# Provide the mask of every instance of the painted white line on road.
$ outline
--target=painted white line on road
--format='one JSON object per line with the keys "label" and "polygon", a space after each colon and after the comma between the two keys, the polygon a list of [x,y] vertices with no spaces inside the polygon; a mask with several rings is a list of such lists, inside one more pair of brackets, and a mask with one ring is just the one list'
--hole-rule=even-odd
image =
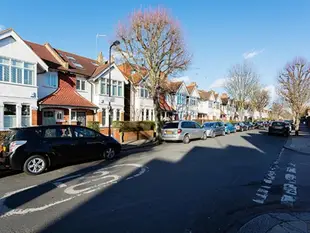
{"label": "painted white line on road", "polygon": [[273,162],[263,180],[263,184],[258,189],[256,193],[256,196],[251,200],[259,204],[264,204],[264,203],[268,196],[269,191],[272,185],[272,182],[275,180],[276,176],[276,171],[279,167],[278,165],[281,158],[283,151],[284,153],[284,148],[282,148],[279,154],[277,159]]}
{"label": "painted white line on road", "polygon": [[296,174],[296,164],[290,163],[289,163],[287,168],[286,171],[285,177],[286,183],[283,184],[283,194],[281,198],[281,204],[287,205],[289,206],[293,206],[296,201],[297,197]]}

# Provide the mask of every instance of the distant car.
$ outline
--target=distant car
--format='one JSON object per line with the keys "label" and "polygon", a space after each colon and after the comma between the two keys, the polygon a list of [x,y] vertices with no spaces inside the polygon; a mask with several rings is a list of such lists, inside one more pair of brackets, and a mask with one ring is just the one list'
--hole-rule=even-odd
{"label": "distant car", "polygon": [[293,130],[295,129],[295,128],[293,120],[285,120],[283,121],[287,123],[292,127],[289,129]]}
{"label": "distant car", "polygon": [[239,122],[235,124],[236,130],[241,132],[246,131],[248,127],[243,123],[241,122]]}
{"label": "distant car", "polygon": [[257,123],[256,121],[254,125],[256,129],[263,129],[264,127],[264,122],[260,121],[257,121]]}
{"label": "distant car", "polygon": [[205,122],[203,126],[207,132],[208,137],[210,137],[214,138],[216,136],[220,135],[224,136],[225,134],[225,127],[223,122]]}
{"label": "distant car", "polygon": [[167,122],[163,127],[162,132],[162,137],[164,141],[182,141],[186,144],[190,142],[190,140],[195,139],[201,139],[206,140],[207,138],[207,132],[202,126],[197,123],[193,121],[175,121],[171,122]]}
{"label": "distant car", "polygon": [[229,123],[225,123],[225,133],[228,134],[232,133],[236,133],[236,127],[232,124],[228,122]]}
{"label": "distant car", "polygon": [[244,123],[247,127],[248,130],[250,130],[254,129],[254,125],[250,122],[244,122]]}
{"label": "distant car", "polygon": [[268,133],[270,135],[277,134],[281,135],[286,136],[288,137],[290,134],[290,130],[287,124],[288,123],[286,123],[282,121],[276,121],[272,122],[271,126],[269,126]]}
{"label": "distant car", "polygon": [[76,162],[91,159],[101,158],[112,159],[121,151],[121,145],[114,138],[107,136],[88,128],[82,126],[60,125],[51,125],[49,126],[43,126],[19,128],[13,128],[4,140],[2,147],[2,155],[0,158],[0,163],[14,170],[23,170],[26,174],[37,175],[43,173],[48,167],[63,164],[67,164],[71,162]]}

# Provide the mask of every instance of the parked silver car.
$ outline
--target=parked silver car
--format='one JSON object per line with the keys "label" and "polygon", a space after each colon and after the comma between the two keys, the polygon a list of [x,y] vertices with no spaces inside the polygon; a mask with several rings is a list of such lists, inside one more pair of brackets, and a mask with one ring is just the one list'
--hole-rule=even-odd
{"label": "parked silver car", "polygon": [[207,138],[207,133],[205,129],[197,123],[193,121],[175,121],[171,122],[168,122],[163,126],[162,133],[163,140],[168,141],[182,141],[187,144],[188,143],[189,143],[191,139],[197,139],[202,138],[200,139],[206,140]]}
{"label": "parked silver car", "polygon": [[223,122],[205,122],[203,126],[207,132],[207,136],[215,138],[213,137],[220,135],[224,136],[225,134],[225,126]]}

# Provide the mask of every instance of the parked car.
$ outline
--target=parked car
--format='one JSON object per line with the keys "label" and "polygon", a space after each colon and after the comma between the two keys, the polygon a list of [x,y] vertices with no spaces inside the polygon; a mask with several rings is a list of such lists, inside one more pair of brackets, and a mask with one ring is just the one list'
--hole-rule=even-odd
{"label": "parked car", "polygon": [[254,125],[250,122],[244,122],[245,126],[247,126],[247,130],[251,130],[254,129]]}
{"label": "parked car", "polygon": [[257,121],[256,123],[255,121],[254,127],[257,129],[263,129],[264,127],[264,122],[262,121]]}
{"label": "parked car", "polygon": [[203,125],[207,132],[208,137],[212,137],[214,138],[216,136],[220,135],[224,136],[225,134],[225,127],[223,122],[205,122],[207,123],[203,123],[205,124]]}
{"label": "parked car", "polygon": [[197,123],[193,121],[175,121],[171,122],[167,122],[163,127],[162,132],[162,136],[163,140],[168,141],[182,141],[186,144],[190,142],[190,140],[194,139],[198,139],[200,138],[204,140],[208,139],[207,138],[207,133],[205,129],[200,125]]}
{"label": "parked car", "polygon": [[4,140],[2,147],[2,154],[0,161],[3,165],[14,170],[23,170],[26,174],[37,175],[43,173],[47,168],[55,165],[64,164],[91,159],[100,158],[113,159],[121,150],[121,145],[114,138],[107,136],[88,128],[82,126],[60,125],[53,125],[51,126],[43,126],[19,128],[13,128]]}
{"label": "parked car", "polygon": [[289,129],[294,130],[295,128],[295,126],[293,120],[285,120],[283,121],[287,123],[292,127]]}
{"label": "parked car", "polygon": [[236,127],[232,124],[228,122],[229,123],[225,123],[225,133],[228,134],[232,133],[236,133]]}
{"label": "parked car", "polygon": [[269,126],[268,134],[270,135],[275,134],[279,134],[285,136],[289,136],[290,134],[289,128],[285,122],[281,121],[276,121],[272,122],[271,126]]}
{"label": "parked car", "polygon": [[239,122],[235,124],[236,130],[242,132],[247,130],[247,126],[243,123],[241,122]]}

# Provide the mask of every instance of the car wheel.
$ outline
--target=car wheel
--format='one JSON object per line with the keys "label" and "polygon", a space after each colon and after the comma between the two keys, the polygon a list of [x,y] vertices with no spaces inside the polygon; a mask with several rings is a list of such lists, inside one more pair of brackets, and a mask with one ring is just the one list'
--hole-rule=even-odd
{"label": "car wheel", "polygon": [[115,154],[115,149],[110,147],[110,148],[105,149],[104,154],[104,158],[108,160],[111,160],[115,158],[116,152]]}
{"label": "car wheel", "polygon": [[205,131],[203,134],[202,140],[207,140],[207,133]]}
{"label": "car wheel", "polygon": [[23,166],[23,171],[28,174],[31,175],[38,175],[42,173],[43,173],[47,166],[47,159],[40,155],[34,155],[30,157],[25,161],[25,162]]}
{"label": "car wheel", "polygon": [[186,144],[188,144],[190,141],[190,139],[188,135],[185,135],[183,139],[183,143]]}

